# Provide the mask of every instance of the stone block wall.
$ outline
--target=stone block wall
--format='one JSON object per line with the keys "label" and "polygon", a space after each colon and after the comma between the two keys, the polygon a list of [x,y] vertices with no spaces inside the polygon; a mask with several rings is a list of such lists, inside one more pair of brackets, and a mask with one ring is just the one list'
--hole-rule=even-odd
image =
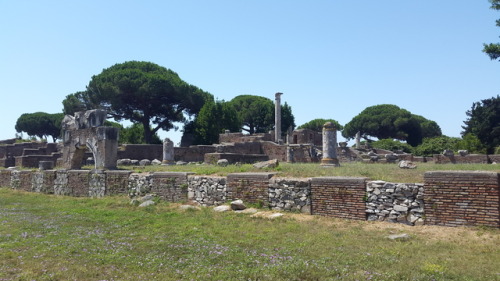
{"label": "stone block wall", "polygon": [[311,214],[311,178],[276,178],[272,177],[269,182],[269,207],[274,210],[298,211],[307,214]]}
{"label": "stone block wall", "polygon": [[57,195],[86,196],[98,197],[117,194],[142,195],[146,193],[155,193],[164,200],[174,202],[193,200],[203,205],[218,205],[230,200],[241,199],[245,202],[259,204],[277,210],[295,210],[316,215],[362,220],[380,220],[410,224],[421,224],[424,219],[426,224],[450,226],[468,226],[479,225],[500,228],[500,173],[492,172],[450,171],[435,171],[425,173],[425,184],[390,183],[382,181],[367,182],[367,178],[335,177],[324,177],[307,179],[273,178],[274,173],[237,173],[222,177],[195,176],[188,173],[133,173],[129,171],[75,170],[48,170],[44,171],[14,170],[0,170],[0,185],[26,191],[53,193]]}
{"label": "stone block wall", "polygon": [[412,184],[406,183],[393,183],[382,181],[369,181],[367,185],[366,207],[367,219],[373,221],[377,220],[382,221],[396,222],[414,225],[422,225],[424,222],[424,185],[419,183]]}
{"label": "stone block wall", "polygon": [[148,173],[131,173],[127,181],[127,188],[129,196],[140,196],[145,194],[151,192],[152,184],[152,177],[153,176]]}
{"label": "stone block wall", "polygon": [[56,177],[56,171],[54,170],[46,170],[44,171],[38,171],[34,172],[32,180],[32,191],[42,193],[54,194],[54,185]]}
{"label": "stone block wall", "polygon": [[226,183],[226,177],[195,176],[191,175],[193,176],[188,176],[188,200],[196,202],[203,206],[214,206],[220,205],[226,203],[227,198]]}
{"label": "stone block wall", "polygon": [[367,178],[341,177],[320,177],[311,179],[311,213],[314,215],[320,215],[349,219],[366,220],[365,205],[365,200],[366,184]]}
{"label": "stone block wall", "polygon": [[151,192],[156,194],[162,199],[169,202],[178,202],[187,201],[188,187],[188,175],[192,173],[178,172],[156,172],[152,174],[152,183]]}
{"label": "stone block wall", "polygon": [[268,206],[269,195],[268,194],[269,182],[270,178],[275,174],[273,173],[234,173],[227,176],[227,200],[233,200],[240,199],[246,202],[257,204],[261,204],[264,206]]}
{"label": "stone block wall", "polygon": [[454,226],[471,225],[480,225],[496,227],[500,227],[500,174],[493,172],[450,171],[431,171],[424,174],[425,190],[424,196],[426,223],[436,225]]}
{"label": "stone block wall", "polygon": [[56,177],[54,181],[54,194],[57,195],[68,195],[68,196],[72,195],[72,187],[68,185],[68,171],[66,170],[57,170],[56,173]]}
{"label": "stone block wall", "polygon": [[12,186],[16,189],[26,191],[32,191],[32,172],[30,171],[25,170],[21,171],[14,170],[11,174],[11,186]]}

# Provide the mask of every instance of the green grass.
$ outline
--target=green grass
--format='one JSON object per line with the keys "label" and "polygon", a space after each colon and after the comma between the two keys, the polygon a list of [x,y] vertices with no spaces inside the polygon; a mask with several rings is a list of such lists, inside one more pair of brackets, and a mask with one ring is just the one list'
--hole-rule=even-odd
{"label": "green grass", "polygon": [[[296,163],[292,164],[286,163],[280,163],[277,168],[260,170],[255,168],[251,164],[237,165],[230,165],[226,167],[221,167],[213,165],[196,165],[174,166],[157,166],[137,167],[134,171],[149,172],[165,171],[182,172],[192,172],[203,175],[215,175],[224,176],[230,173],[247,172],[276,172],[278,177],[311,177],[334,176],[366,177],[372,180],[383,180],[393,182],[416,183],[423,183],[423,177],[425,172],[439,170],[476,170],[500,172],[500,166],[488,164],[449,164],[417,163],[417,169],[401,169],[395,164],[369,164],[357,162],[351,163],[341,163],[341,167],[329,168],[322,167],[317,163]],[[126,169],[132,169],[124,166],[119,168]]]}
{"label": "green grass", "polygon": [[[126,197],[111,197],[99,199],[62,197],[18,191],[0,187],[0,280],[339,280],[500,280],[500,230],[485,228],[412,227],[387,223],[343,220],[319,217],[287,214],[284,219],[270,220],[231,213],[216,213],[207,208],[197,211],[179,211],[175,204],[162,203],[146,208],[131,206]],[[409,233],[412,237],[408,242],[393,241],[386,238],[390,233]]]}

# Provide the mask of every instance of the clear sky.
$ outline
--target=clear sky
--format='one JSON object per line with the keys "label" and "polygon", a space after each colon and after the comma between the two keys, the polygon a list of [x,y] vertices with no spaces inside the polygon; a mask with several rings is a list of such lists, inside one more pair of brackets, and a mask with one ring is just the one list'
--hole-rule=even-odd
{"label": "clear sky", "polygon": [[[283,91],[282,102],[291,105],[297,126],[316,118],[334,119],[345,124],[367,107],[379,104],[393,104],[438,123],[445,135],[458,137],[472,103],[499,94],[500,62],[492,61],[482,52],[483,43],[498,42],[500,31],[494,24],[500,13],[490,9],[488,0],[426,0],[416,1],[394,0],[370,1],[327,0],[303,1],[290,0],[160,1],[95,0],[69,1],[0,0],[0,102],[1,106],[0,139],[13,138],[15,122],[21,114],[40,111],[51,113],[62,112],[62,100],[69,94],[84,90],[92,76],[117,63],[133,60],[150,61],[175,71],[185,81],[213,94],[217,99],[228,101],[238,95],[247,94],[264,96],[274,100],[274,93]],[[177,145],[181,133],[162,132],[161,137],[171,137]]]}

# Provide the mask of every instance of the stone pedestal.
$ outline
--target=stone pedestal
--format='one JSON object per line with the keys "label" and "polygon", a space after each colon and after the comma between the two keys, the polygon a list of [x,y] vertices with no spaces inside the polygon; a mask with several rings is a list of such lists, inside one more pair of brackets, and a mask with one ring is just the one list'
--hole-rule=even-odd
{"label": "stone pedestal", "polygon": [[336,167],[340,166],[337,156],[337,142],[336,129],[331,122],[326,122],[323,127],[323,156],[321,162],[321,166],[331,166]]}
{"label": "stone pedestal", "polygon": [[172,165],[175,163],[174,158],[174,145],[172,141],[168,138],[166,138],[163,143],[163,156],[162,165]]}

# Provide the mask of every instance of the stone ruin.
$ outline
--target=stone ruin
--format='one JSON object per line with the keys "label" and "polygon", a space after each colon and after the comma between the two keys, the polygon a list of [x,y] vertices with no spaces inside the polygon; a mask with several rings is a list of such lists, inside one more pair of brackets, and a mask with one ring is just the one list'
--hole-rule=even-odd
{"label": "stone ruin", "polygon": [[85,155],[86,148],[88,148],[92,153],[96,169],[116,169],[118,142],[118,128],[103,126],[105,119],[106,121],[107,111],[97,109],[88,111],[76,112],[74,116],[66,115],[62,121],[63,139],[63,145],[62,166],[66,169],[80,169]]}

